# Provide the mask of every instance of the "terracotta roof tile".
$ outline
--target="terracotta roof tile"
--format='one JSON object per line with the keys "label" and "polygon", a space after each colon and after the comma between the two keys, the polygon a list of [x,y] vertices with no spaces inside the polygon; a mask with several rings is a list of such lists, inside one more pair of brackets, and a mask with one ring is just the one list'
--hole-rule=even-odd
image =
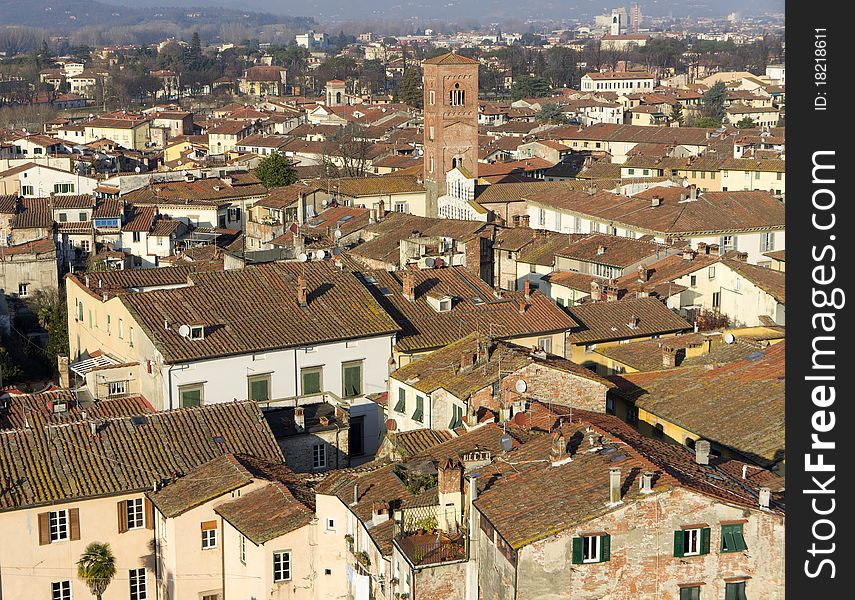
{"label": "terracotta roof tile", "polygon": [[692,329],[691,325],[655,298],[639,298],[619,301],[595,302],[577,305],[566,309],[580,325],[568,334],[567,341],[573,344],[586,344],[678,332],[682,332]]}

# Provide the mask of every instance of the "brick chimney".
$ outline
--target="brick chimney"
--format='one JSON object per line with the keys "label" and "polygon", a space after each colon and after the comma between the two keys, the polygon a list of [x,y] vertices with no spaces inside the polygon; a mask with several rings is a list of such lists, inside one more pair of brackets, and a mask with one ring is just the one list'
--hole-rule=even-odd
{"label": "brick chimney", "polygon": [[552,442],[550,452],[550,460],[552,466],[559,466],[572,460],[567,451],[567,444],[565,436],[558,431],[554,431],[552,434]]}
{"label": "brick chimney", "polygon": [[612,285],[605,286],[606,297],[606,301],[611,302],[618,300],[618,288]]}
{"label": "brick chimney", "polygon": [[518,307],[520,315],[524,315],[526,311],[527,307],[527,303],[525,299],[520,299],[519,303],[519,307]]}
{"label": "brick chimney", "polygon": [[461,371],[471,368],[475,364],[476,360],[476,353],[469,351],[461,352],[460,359],[460,367]]}
{"label": "brick chimney", "polygon": [[707,244],[703,242],[699,242],[697,245],[697,253],[700,254],[709,254],[709,248]]}
{"label": "brick chimney", "polygon": [[524,295],[526,299],[529,299],[531,295],[531,287],[530,282],[527,278],[524,283]]}
{"label": "brick chimney", "polygon": [[695,444],[695,459],[697,464],[704,465],[709,465],[710,446],[710,442],[706,440],[697,440]]}
{"label": "brick chimney", "polygon": [[664,346],[662,348],[662,361],[663,367],[668,368],[672,368],[676,367],[676,349]]}
{"label": "brick chimney", "polygon": [[513,227],[518,228],[516,227],[520,227],[520,215],[514,215],[512,218]]}
{"label": "brick chimney", "polygon": [[693,260],[695,255],[694,251],[690,249],[685,249],[683,252],[683,259],[689,261]]}
{"label": "brick chimney", "polygon": [[621,503],[621,468],[609,468],[609,504],[614,505]]}
{"label": "brick chimney", "polygon": [[377,211],[377,215],[378,219],[383,219],[385,215],[385,204],[383,199],[381,198],[378,203]]}
{"label": "brick chimney", "polygon": [[440,511],[438,523],[442,530],[448,532],[456,532],[462,520],[463,490],[463,465],[459,461],[449,458],[440,463],[438,470],[438,490]]}
{"label": "brick chimney", "polygon": [[305,277],[299,274],[297,278],[296,289],[296,297],[298,304],[302,307],[306,307],[308,304],[308,283]]}
{"label": "brick chimney", "polygon": [[638,282],[643,283],[649,281],[649,274],[646,265],[642,264],[638,266]]}
{"label": "brick chimney", "polygon": [[391,512],[390,503],[383,501],[374,501],[372,504],[372,525],[376,526],[387,521],[391,518]]}
{"label": "brick chimney", "polygon": [[412,271],[405,269],[402,274],[402,285],[403,287],[402,294],[404,298],[411,302],[415,301],[415,287],[414,276]]}
{"label": "brick chimney", "polygon": [[528,215],[521,215],[522,228],[523,227],[527,228],[530,227],[530,216]]}
{"label": "brick chimney", "polygon": [[305,430],[305,413],[303,407],[296,407],[294,411],[294,417],[295,427],[299,433]]}

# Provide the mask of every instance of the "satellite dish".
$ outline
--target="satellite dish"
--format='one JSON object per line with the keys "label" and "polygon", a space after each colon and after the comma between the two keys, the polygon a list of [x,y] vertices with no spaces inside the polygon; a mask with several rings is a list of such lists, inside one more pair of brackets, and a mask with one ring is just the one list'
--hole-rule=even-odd
{"label": "satellite dish", "polygon": [[322,260],[325,258],[325,254],[326,254],[324,250],[316,250],[314,253],[314,260]]}
{"label": "satellite dish", "polygon": [[685,188],[689,187],[690,184],[689,183],[687,179],[684,179],[682,183],[682,186]]}
{"label": "satellite dish", "polygon": [[429,268],[433,268],[435,265],[435,259],[431,257],[427,257],[425,260],[425,265]]}
{"label": "satellite dish", "polygon": [[735,340],[735,336],[731,333],[729,332],[724,335],[724,341],[728,344],[733,344]]}
{"label": "satellite dish", "polygon": [[178,331],[181,336],[185,338],[189,337],[190,333],[190,328],[188,325],[184,324],[180,326]]}
{"label": "satellite dish", "polygon": [[397,430],[397,424],[395,419],[390,418],[386,420],[385,424],[388,431],[393,431]]}
{"label": "satellite dish", "polygon": [[500,443],[500,447],[503,451],[508,452],[513,449],[513,441],[510,435],[505,432],[501,437],[499,443]]}
{"label": "satellite dish", "polygon": [[527,383],[523,380],[521,379],[516,382],[515,387],[516,391],[520,394],[524,393],[527,389]]}
{"label": "satellite dish", "polygon": [[299,253],[297,256],[297,260],[300,262],[306,262],[308,259],[308,255],[305,253]]}
{"label": "satellite dish", "polygon": [[340,229],[336,229],[334,233],[334,237],[337,239],[339,239],[342,237],[342,233]]}
{"label": "satellite dish", "polygon": [[329,202],[328,200],[324,199],[321,203],[324,207],[328,206]]}
{"label": "satellite dish", "polygon": [[141,172],[141,168],[138,166],[136,167],[134,168],[136,169],[134,169],[136,173],[140,173]]}

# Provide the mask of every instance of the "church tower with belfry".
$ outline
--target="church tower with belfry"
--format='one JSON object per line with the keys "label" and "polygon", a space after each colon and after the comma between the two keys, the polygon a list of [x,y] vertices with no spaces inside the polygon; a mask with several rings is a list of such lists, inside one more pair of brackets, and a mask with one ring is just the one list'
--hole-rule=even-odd
{"label": "church tower with belfry", "polygon": [[424,179],[426,191],[426,215],[433,217],[438,216],[437,199],[446,193],[446,174],[457,167],[471,179],[478,179],[478,61],[461,55],[449,53],[423,61],[424,115]]}

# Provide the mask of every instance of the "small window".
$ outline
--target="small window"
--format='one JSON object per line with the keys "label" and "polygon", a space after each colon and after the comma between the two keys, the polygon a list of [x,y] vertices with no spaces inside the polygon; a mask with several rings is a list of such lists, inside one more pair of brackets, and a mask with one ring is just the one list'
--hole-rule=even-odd
{"label": "small window", "polygon": [[690,287],[694,288],[695,286],[696,288],[697,280],[697,276],[695,275],[691,275],[690,278]]}
{"label": "small window", "polygon": [[216,521],[206,521],[201,524],[201,546],[203,550],[217,548],[217,525]]}
{"label": "small window", "polygon": [[270,374],[264,374],[247,377],[248,389],[248,399],[255,401],[266,401],[270,400],[270,395],[271,379]]}
{"label": "small window", "polygon": [[327,518],[326,521],[326,530],[329,531],[334,531],[336,530],[336,526],[335,519],[331,518]]}
{"label": "small window", "polygon": [[325,469],[327,466],[327,448],[325,443],[313,445],[313,469]]}
{"label": "small window", "polygon": [[145,568],[130,569],[129,572],[130,600],[148,600],[147,591],[146,572]]}
{"label": "small window", "polygon": [[59,214],[59,221],[64,223],[68,221],[68,218],[66,213],[63,212]]}
{"label": "small window", "polygon": [[193,385],[179,386],[179,399],[181,408],[192,407],[202,406],[204,401],[203,388],[204,388],[203,384],[191,384]]}
{"label": "small window", "polygon": [[747,600],[746,595],[746,581],[741,581],[739,582],[727,582],[725,589],[725,600]]}
{"label": "small window", "polygon": [[402,387],[398,389],[398,399],[394,407],[394,411],[398,413],[405,414],[406,410],[406,389]]}
{"label": "small window", "polygon": [[51,583],[52,597],[51,595],[52,600],[72,600],[71,583],[68,579],[64,581],[56,582]]}
{"label": "small window", "polygon": [[242,564],[246,565],[246,538],[243,534],[239,534],[239,559]]}
{"label": "small window", "polygon": [[137,231],[133,231],[132,234],[132,241],[135,242],[140,242],[141,240],[141,232]]}
{"label": "small window", "polygon": [[357,362],[347,363],[342,363],[343,394],[343,398],[350,398],[358,396],[362,394],[362,361]]}
{"label": "small window", "polygon": [[204,339],[204,326],[199,325],[195,325],[190,327],[190,332],[189,337],[193,340],[197,340]]}
{"label": "small window", "polygon": [[26,297],[28,294],[28,289],[29,283],[19,283],[19,287],[18,294],[21,297]]}
{"label": "small window", "polygon": [[715,266],[710,266],[708,269],[708,279],[711,280],[715,279]]}
{"label": "small window", "polygon": [[449,424],[449,429],[456,429],[463,426],[463,420],[462,422],[463,412],[463,408],[457,405],[452,405],[452,416],[451,420]]}
{"label": "small window", "polygon": [[85,222],[88,220],[87,215],[88,214],[84,212],[80,212],[78,215],[78,220],[81,222]]}
{"label": "small window", "polygon": [[412,416],[412,419],[417,422],[422,423],[424,418],[424,398],[420,395],[416,395],[416,407],[414,412]]}
{"label": "small window", "polygon": [[721,552],[726,553],[743,551],[747,549],[743,534],[743,526],[740,522],[739,524],[725,524],[721,526]]}
{"label": "small window", "polygon": [[606,534],[600,535],[588,535],[572,538],[572,562],[575,564],[585,564],[605,562],[610,560],[610,535]]}
{"label": "small window", "polygon": [[721,304],[721,293],[719,292],[714,292],[712,295],[712,309],[716,309],[720,308]]}
{"label": "small window", "polygon": [[27,196],[33,196],[34,194],[34,187],[30,185],[24,185],[26,186],[22,186],[22,195]]}
{"label": "small window", "polygon": [[697,528],[690,528],[678,530],[674,532],[674,557],[695,556],[709,554],[710,550],[710,528],[703,527]]}
{"label": "small window", "polygon": [[290,552],[273,552],[273,582],[279,582],[291,580]]}
{"label": "small window", "polygon": [[128,529],[135,529],[144,527],[144,502],[142,498],[137,498],[126,501],[127,513],[127,523]]}
{"label": "small window", "polygon": [[552,350],[552,337],[544,337],[537,340],[537,345],[539,349],[550,354]]}
{"label": "small window", "polygon": [[687,587],[681,587],[680,590],[679,600],[700,600],[700,594],[701,586],[689,586]]}
{"label": "small window", "polygon": [[63,541],[69,539],[69,526],[68,511],[64,509],[56,511],[51,511],[49,514],[49,521],[50,541],[53,542]]}
{"label": "small window", "polygon": [[301,369],[302,395],[318,394],[322,392],[322,379],[323,367],[311,367]]}

